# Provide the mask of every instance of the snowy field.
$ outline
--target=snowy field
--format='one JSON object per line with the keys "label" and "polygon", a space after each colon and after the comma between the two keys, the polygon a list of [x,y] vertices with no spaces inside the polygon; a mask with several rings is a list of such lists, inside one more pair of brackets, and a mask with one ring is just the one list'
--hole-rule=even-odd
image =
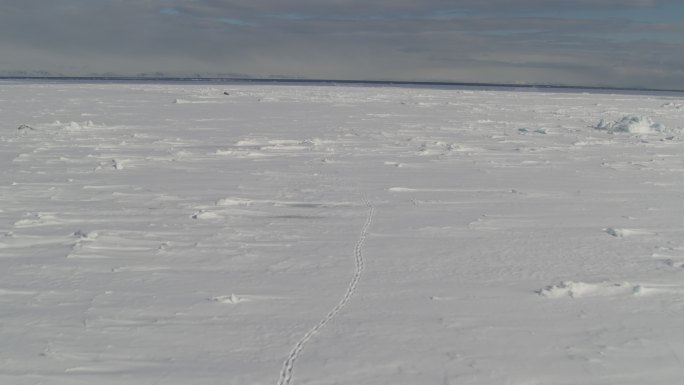
{"label": "snowy field", "polygon": [[678,384],[684,376],[684,94],[619,94],[575,92],[340,86],[251,85],[247,84],[41,83],[3,81],[0,90],[0,383],[9,385],[218,384],[481,385]]}

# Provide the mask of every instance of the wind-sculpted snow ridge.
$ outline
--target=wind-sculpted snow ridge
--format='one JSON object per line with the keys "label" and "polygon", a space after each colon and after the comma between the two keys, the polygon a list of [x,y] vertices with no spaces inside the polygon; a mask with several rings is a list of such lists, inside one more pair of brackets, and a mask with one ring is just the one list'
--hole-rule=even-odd
{"label": "wind-sculpted snow ridge", "polygon": [[347,305],[356,291],[357,286],[363,272],[365,265],[363,253],[363,247],[375,214],[375,208],[366,198],[364,201],[368,209],[367,218],[361,230],[359,238],[354,249],[355,265],[355,271],[344,295],[338,304],[316,325],[305,334],[295,345],[285,361],[277,384],[280,385],[289,385],[292,381],[295,365],[298,358],[305,345],[331,321],[335,318],[340,311]]}

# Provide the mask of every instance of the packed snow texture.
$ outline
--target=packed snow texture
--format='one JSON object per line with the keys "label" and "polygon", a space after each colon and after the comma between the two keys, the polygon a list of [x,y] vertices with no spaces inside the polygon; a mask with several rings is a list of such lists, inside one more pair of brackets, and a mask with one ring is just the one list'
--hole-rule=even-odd
{"label": "packed snow texture", "polygon": [[0,82],[0,383],[13,385],[144,384],[349,384],[672,385],[684,378],[684,215],[683,96],[679,94],[629,94],[362,86],[137,83],[17,82]]}

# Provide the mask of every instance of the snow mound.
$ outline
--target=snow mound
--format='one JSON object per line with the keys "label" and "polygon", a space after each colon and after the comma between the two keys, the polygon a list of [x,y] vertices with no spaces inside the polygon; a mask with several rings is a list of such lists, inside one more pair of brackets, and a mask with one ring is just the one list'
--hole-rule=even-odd
{"label": "snow mound", "polygon": [[594,128],[600,130],[604,130],[610,132],[621,132],[641,134],[647,134],[663,132],[665,130],[665,126],[659,123],[655,123],[650,117],[629,115],[630,116],[625,116],[618,120],[612,121],[601,120]]}
{"label": "snow mound", "polygon": [[664,104],[660,107],[667,108],[681,109],[684,105],[680,103],[670,102]]}
{"label": "snow mound", "polygon": [[543,128],[534,129],[530,128],[523,127],[518,129],[519,133],[524,134],[529,133],[546,134],[548,133],[547,129]]}
{"label": "snow mound", "polygon": [[639,229],[635,229],[619,228],[608,227],[603,229],[603,231],[612,236],[620,238],[632,236],[637,235],[655,235],[655,233],[648,231]]}
{"label": "snow mound", "polygon": [[240,296],[234,295],[236,294],[232,294],[230,295],[222,296],[218,296],[210,298],[210,301],[215,302],[217,302],[227,304],[236,304],[244,302],[248,302],[251,300],[250,299]]}
{"label": "snow mound", "polygon": [[95,124],[91,121],[78,122],[72,121],[66,123],[59,120],[56,120],[52,123],[48,125],[66,131],[79,131],[87,129],[97,128],[101,127]]}
{"label": "snow mound", "polygon": [[98,237],[99,235],[96,231],[87,232],[80,230],[78,230],[72,234],[75,238],[82,239],[92,240]]}
{"label": "snow mound", "polygon": [[248,206],[252,204],[253,202],[252,200],[240,198],[230,197],[226,197],[228,198],[223,198],[218,200],[215,204],[218,206]]}
{"label": "snow mound", "polygon": [[538,291],[538,294],[545,297],[554,299],[568,297],[572,298],[595,297],[622,295],[638,295],[642,293],[643,289],[641,285],[633,285],[626,282],[615,283],[613,282],[603,282],[594,284],[582,282],[564,281],[557,285],[552,285]]}
{"label": "snow mound", "polygon": [[209,212],[202,210],[199,211],[194,213],[191,217],[193,219],[219,219],[224,218],[218,214],[213,212]]}

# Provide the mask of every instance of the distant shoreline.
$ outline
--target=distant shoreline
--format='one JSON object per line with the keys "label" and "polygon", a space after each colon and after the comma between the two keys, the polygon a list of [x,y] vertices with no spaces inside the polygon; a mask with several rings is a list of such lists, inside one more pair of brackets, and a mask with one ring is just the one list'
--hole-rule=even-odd
{"label": "distant shoreline", "polygon": [[562,90],[566,91],[645,92],[684,93],[684,90],[676,89],[643,88],[631,87],[616,87],[582,86],[537,84],[483,83],[450,82],[444,81],[400,81],[366,80],[313,79],[281,78],[260,78],[186,77],[100,77],[96,76],[84,77],[38,76],[0,76],[0,80],[57,81],[111,82],[185,82],[208,83],[234,83],[286,84],[337,85],[360,85],[422,87],[471,88],[523,89],[532,91],[539,90]]}

